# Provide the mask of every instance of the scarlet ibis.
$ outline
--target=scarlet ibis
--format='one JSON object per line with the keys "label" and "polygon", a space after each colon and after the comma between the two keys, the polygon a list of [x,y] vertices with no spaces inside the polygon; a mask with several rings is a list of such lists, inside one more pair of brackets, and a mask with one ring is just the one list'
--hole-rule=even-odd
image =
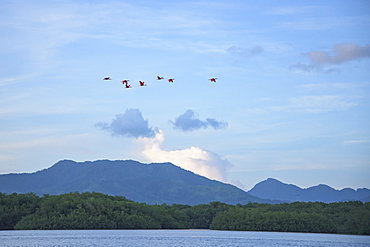
{"label": "scarlet ibis", "polygon": [[163,77],[157,76],[157,80],[161,80],[165,78]]}
{"label": "scarlet ibis", "polygon": [[173,78],[169,79],[168,78],[168,82],[174,83],[173,82],[174,79]]}
{"label": "scarlet ibis", "polygon": [[110,77],[106,77],[102,80],[111,80],[111,78]]}
{"label": "scarlet ibis", "polygon": [[209,79],[211,82],[216,82],[216,79],[218,78],[213,78]]}
{"label": "scarlet ibis", "polygon": [[142,86],[146,86],[145,82],[141,81],[139,81],[141,87]]}

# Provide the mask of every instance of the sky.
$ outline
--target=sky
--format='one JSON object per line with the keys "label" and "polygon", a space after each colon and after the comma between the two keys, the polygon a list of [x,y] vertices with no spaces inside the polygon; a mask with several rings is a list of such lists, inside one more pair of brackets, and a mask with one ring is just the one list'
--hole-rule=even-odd
{"label": "sky", "polygon": [[[136,160],[144,163],[169,162],[200,175],[237,186],[247,191],[262,180],[272,178],[304,188],[324,183],[336,189],[348,188],[370,188],[370,12],[370,2],[365,0],[311,1],[268,1],[214,0],[210,1],[88,0],[77,1],[63,0],[1,0],[0,7],[0,174],[32,172],[48,168],[60,160],[68,159],[80,162],[104,159],[115,160]],[[123,85],[122,80],[129,80],[130,89]],[[139,86],[139,81],[144,81],[146,86]],[[157,81],[157,75],[166,78]]]}

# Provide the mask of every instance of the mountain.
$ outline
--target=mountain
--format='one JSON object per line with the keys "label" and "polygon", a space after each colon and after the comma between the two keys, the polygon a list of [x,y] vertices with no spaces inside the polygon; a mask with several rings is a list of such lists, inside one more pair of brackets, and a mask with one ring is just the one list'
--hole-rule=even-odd
{"label": "mountain", "polygon": [[245,204],[249,202],[272,203],[277,203],[271,200],[266,200],[258,198],[234,186],[206,178],[183,169],[170,163],[161,163],[143,164],[139,162],[130,160],[122,161],[118,161],[100,160],[92,162],[76,162],[69,160],[64,160],[57,163],[50,168],[33,173],[13,174],[6,174],[0,175],[0,192],[9,194],[14,192],[19,193],[33,192],[41,196],[45,194],[55,195],[78,191],[79,192],[90,192],[94,191],[110,195],[119,195],[138,202],[144,202],[150,204],[161,203],[171,204],[175,203],[180,204],[187,204],[191,205],[207,203],[214,201],[224,202],[228,204]]}
{"label": "mountain", "polygon": [[318,201],[327,203],[343,201],[350,201],[357,200],[365,202],[370,200],[370,190],[365,188],[355,190],[350,188],[346,188],[341,190],[337,190],[326,185],[322,185],[322,184],[305,189],[299,187],[291,184],[286,184],[272,178],[268,178],[268,179],[257,184],[248,192],[252,195],[260,198],[267,199],[286,201],[291,202],[296,201],[309,202],[309,201],[313,202]]}

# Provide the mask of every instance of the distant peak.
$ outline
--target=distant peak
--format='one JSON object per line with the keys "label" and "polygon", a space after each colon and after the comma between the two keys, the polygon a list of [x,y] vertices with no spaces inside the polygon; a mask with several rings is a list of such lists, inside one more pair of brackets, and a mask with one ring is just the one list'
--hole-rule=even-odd
{"label": "distant peak", "polygon": [[270,182],[271,184],[271,182],[275,183],[284,184],[284,183],[274,178],[269,178],[264,181],[262,182]]}

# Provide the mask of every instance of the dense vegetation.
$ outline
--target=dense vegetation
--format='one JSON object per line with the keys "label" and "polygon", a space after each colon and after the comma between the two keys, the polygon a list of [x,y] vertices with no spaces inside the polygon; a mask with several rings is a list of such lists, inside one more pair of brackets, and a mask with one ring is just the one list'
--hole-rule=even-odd
{"label": "dense vegetation", "polygon": [[304,232],[354,234],[370,235],[370,203],[364,203],[357,201],[333,203],[305,203],[301,202],[278,204],[265,204],[249,203],[245,205],[230,205],[219,202],[214,202],[207,204],[201,204],[193,206],[177,204],[150,205],[132,201],[120,196],[110,196],[93,192],[80,193],[76,192],[59,195],[46,195],[40,197],[32,193],[22,194],[8,194],[0,193],[0,230],[23,229],[190,229],[188,228],[223,230]]}

